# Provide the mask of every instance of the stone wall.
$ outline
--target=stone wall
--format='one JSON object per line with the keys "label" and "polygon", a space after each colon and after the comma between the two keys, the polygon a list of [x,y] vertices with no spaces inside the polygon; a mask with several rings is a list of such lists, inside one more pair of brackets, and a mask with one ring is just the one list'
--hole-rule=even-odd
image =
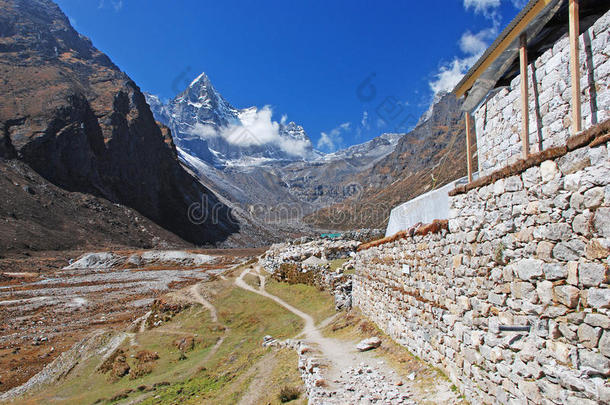
{"label": "stone wall", "polygon": [[[530,151],[535,152],[554,146],[563,145],[570,134],[571,122],[571,85],[569,59],[571,54],[567,35],[528,66],[529,83]],[[508,164],[512,163],[521,157],[521,126],[520,77],[517,76],[508,87],[502,88],[480,106],[474,114],[477,142],[479,173],[483,176]],[[580,47],[581,95],[583,122],[583,130],[610,117],[610,32],[610,11],[603,16],[597,22],[580,36]]]}
{"label": "stone wall", "polygon": [[260,263],[267,272],[273,273],[279,269],[281,265],[289,263],[299,264],[312,257],[318,258],[325,262],[337,259],[348,258],[352,256],[360,244],[360,241],[354,240],[338,240],[317,239],[304,243],[300,243],[295,241],[291,241],[284,243],[273,244],[260,259]]}
{"label": "stone wall", "polygon": [[[512,176],[452,197],[449,228],[440,233],[409,237],[360,251],[354,258],[353,302],[384,331],[421,358],[443,369],[472,403],[576,403],[581,404],[610,403],[610,276],[608,264],[610,252],[610,145],[606,142],[594,147],[585,146]],[[502,331],[503,326],[528,326],[530,331]]]}

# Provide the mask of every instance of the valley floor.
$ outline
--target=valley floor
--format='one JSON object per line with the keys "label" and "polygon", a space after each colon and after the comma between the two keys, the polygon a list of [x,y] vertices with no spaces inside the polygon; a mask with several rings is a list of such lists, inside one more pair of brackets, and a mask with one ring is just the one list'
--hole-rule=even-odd
{"label": "valley floor", "polygon": [[[100,289],[87,295],[81,290],[75,291],[83,282],[61,289],[56,281],[51,283],[58,291],[37,294],[54,298],[53,304],[45,306],[46,316],[37,328],[47,327],[52,343],[46,340],[34,345],[12,338],[3,329],[2,339],[24,349],[2,353],[2,370],[13,370],[7,364],[25,366],[27,361],[18,357],[21,351],[44,347],[30,357],[38,356],[63,342],[62,331],[71,338],[60,351],[65,352],[29,382],[29,391],[24,396],[0,398],[17,403],[77,403],[166,404],[181,403],[238,404],[282,403],[370,403],[461,403],[461,399],[441,372],[431,368],[391,341],[356,311],[335,313],[333,298],[327,293],[310,286],[281,283],[269,279],[252,258],[230,254],[216,256],[213,261],[203,266],[176,266],[173,270],[164,265],[129,268],[122,265],[94,271],[84,269],[58,270],[52,275],[74,281],[80,277],[103,276],[96,285],[111,286],[110,278],[121,284],[110,291]],[[148,277],[158,281],[161,271],[169,291],[151,304],[154,292],[138,292]],[[79,312],[70,310],[69,293],[95,303],[95,308],[115,308],[106,312],[89,310],[87,305]],[[382,345],[374,351],[360,352],[354,348],[358,340],[373,336],[381,337]],[[33,305],[27,295],[11,297],[1,295],[0,304],[16,312],[14,301],[24,301],[21,306]],[[134,297],[133,301],[146,302],[137,307],[117,298],[117,291]],[[131,312],[129,320],[96,323],[92,320],[126,317]],[[26,292],[38,287],[35,281],[20,282]],[[314,380],[308,378],[307,368],[315,368],[319,376]],[[268,335],[278,344],[262,346],[263,338]],[[138,280],[126,282],[121,278],[138,273]],[[78,329],[77,320],[83,324],[80,334],[73,332]],[[3,327],[17,328],[4,319]],[[2,382],[8,381],[3,371]],[[298,341],[299,350],[292,349]]]}

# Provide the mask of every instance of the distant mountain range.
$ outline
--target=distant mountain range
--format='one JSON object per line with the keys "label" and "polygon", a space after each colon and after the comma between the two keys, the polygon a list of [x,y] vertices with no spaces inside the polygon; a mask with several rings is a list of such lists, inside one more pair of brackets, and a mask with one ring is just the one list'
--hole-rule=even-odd
{"label": "distant mountain range", "polygon": [[[465,150],[459,104],[453,95],[438,94],[429,110],[421,117],[415,129],[408,133],[385,133],[367,142],[327,154],[315,150],[303,127],[293,122],[273,122],[269,109],[253,107],[240,110],[235,108],[216,90],[207,76],[203,72],[181,93],[167,103],[162,103],[156,95],[145,94],[155,118],[171,129],[181,161],[202,179],[207,186],[266,222],[285,222],[304,218],[314,226],[326,228],[342,227],[383,226],[389,212],[388,204],[396,204],[434,187],[442,185],[464,174],[459,164],[444,168],[441,162]],[[418,179],[417,185],[407,182],[401,192],[395,192],[383,201],[383,213],[378,212],[375,219],[360,220],[361,215],[353,212],[384,195],[383,190],[399,180],[420,176],[430,171],[430,180]],[[349,205],[349,212],[341,211],[345,204]]]}
{"label": "distant mountain range", "polygon": [[328,154],[315,150],[303,127],[293,122],[272,122],[270,109],[253,107],[237,110],[216,90],[208,77],[203,72],[182,92],[164,104],[157,96],[144,93],[156,119],[171,129],[181,161],[198,175],[204,183],[229,200],[268,222],[282,222],[298,219],[328,205],[339,202],[360,192],[361,186],[349,182],[355,175],[370,168],[378,161],[392,152],[403,134],[384,134],[370,141]]}
{"label": "distant mountain range", "polygon": [[[319,210],[304,218],[305,222],[317,227],[340,229],[351,229],[365,227],[384,227],[387,223],[391,209],[402,203],[466,175],[466,146],[464,122],[459,100],[451,94],[437,96],[435,102],[419,121],[415,128],[400,138],[393,151],[377,161],[369,168],[360,172],[349,180],[362,186],[362,192]],[[476,149],[474,162],[476,168]]]}
{"label": "distant mountain range", "polygon": [[197,77],[184,91],[165,104],[155,95],[143,94],[137,85],[85,37],[76,32],[58,6],[49,0],[0,0],[0,73],[0,174],[0,195],[5,196],[0,208],[0,251],[27,249],[63,249],[110,246],[166,246],[184,244],[227,246],[261,245],[321,229],[342,229],[383,226],[391,207],[465,174],[464,134],[458,101],[451,95],[441,96],[409,134],[383,134],[367,142],[328,154],[316,150],[303,127],[293,122],[273,121],[270,107],[237,109],[221,96],[204,73]]}

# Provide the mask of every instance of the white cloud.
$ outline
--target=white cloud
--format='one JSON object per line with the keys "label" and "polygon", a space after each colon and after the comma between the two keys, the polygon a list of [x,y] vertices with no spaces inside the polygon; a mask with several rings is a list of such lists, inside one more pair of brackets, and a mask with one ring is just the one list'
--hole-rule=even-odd
{"label": "white cloud", "polygon": [[349,130],[351,127],[351,122],[345,122],[328,132],[321,132],[321,135],[317,143],[317,148],[321,150],[329,152],[333,152],[343,145],[343,141],[342,134]]}
{"label": "white cloud", "polygon": [[488,18],[492,20],[492,26],[473,34],[469,29],[463,33],[458,42],[459,47],[463,55],[454,57],[451,61],[442,64],[429,83],[431,90],[436,94],[443,91],[451,91],[457,84],[468,70],[479,58],[487,48],[491,42],[498,34],[499,20],[494,10],[500,5],[500,0],[464,0],[465,9],[474,8],[476,12],[482,13]]}
{"label": "white cloud", "polygon": [[450,63],[442,65],[437,72],[433,81],[428,83],[434,94],[444,91],[451,91],[457,84],[472,65],[477,60],[478,56],[477,55],[466,58],[456,58]]}
{"label": "white cloud", "polygon": [[512,3],[515,8],[520,9],[524,8],[525,6],[528,2],[528,0],[511,0]]}
{"label": "white cloud", "polygon": [[366,129],[370,128],[369,127],[368,115],[368,111],[364,111],[362,117],[361,122],[361,126]]}
{"label": "white cloud", "polygon": [[467,10],[473,7],[475,13],[479,13],[487,16],[491,16],[500,5],[500,0],[464,0],[463,3],[465,9]]}
{"label": "white cloud", "polygon": [[121,10],[123,6],[123,0],[107,0],[109,1],[103,0],[99,0],[98,5],[98,9],[103,9],[107,5],[113,8],[115,12],[117,12]]}
{"label": "white cloud", "polygon": [[195,135],[196,135],[202,138],[207,139],[213,138],[219,136],[219,134],[213,127],[209,125],[205,125],[200,123],[196,123],[193,128],[189,131],[190,134]]}
{"label": "white cloud", "polygon": [[460,39],[459,44],[460,48],[465,54],[472,55],[482,54],[487,48],[489,42],[497,33],[496,29],[490,28],[491,29],[486,29],[474,34],[469,31],[465,32]]}
{"label": "white cloud", "polygon": [[321,135],[317,143],[317,148],[323,150],[335,150],[335,145],[333,141],[327,133],[321,131]]}
{"label": "white cloud", "polygon": [[[312,144],[307,140],[300,140],[280,135],[280,124],[272,119],[272,109],[268,105],[260,109],[252,108],[239,113],[240,122],[221,128],[218,130],[209,125],[197,124],[190,132],[205,139],[216,137],[221,137],[230,144],[242,147],[259,146],[267,144],[275,144],[283,151],[292,155],[299,156],[304,156]],[[282,122],[287,121],[287,116],[282,116]]]}

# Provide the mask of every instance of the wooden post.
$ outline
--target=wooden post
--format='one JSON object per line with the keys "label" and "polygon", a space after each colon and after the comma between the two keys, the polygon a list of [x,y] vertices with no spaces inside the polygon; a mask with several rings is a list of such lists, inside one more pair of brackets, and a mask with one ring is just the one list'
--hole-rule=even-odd
{"label": "wooden post", "polygon": [[472,130],[471,126],[470,113],[466,111],[465,115],[466,137],[466,143],[467,163],[467,167],[468,181],[469,183],[473,181],[473,166],[471,146],[472,144]]}
{"label": "wooden post", "polygon": [[579,5],[578,0],[569,0],[569,31],[570,53],[571,84],[572,86],[572,131],[574,135],[582,130],[581,106],[581,101],[580,96],[581,92],[580,85],[580,73],[579,50]]}
{"label": "wooden post", "polygon": [[522,143],[522,155],[525,160],[529,155],[529,115],[528,92],[528,70],[527,47],[527,37],[525,32],[520,37],[520,47],[519,51],[520,59],[521,93],[522,127],[521,135]]}

